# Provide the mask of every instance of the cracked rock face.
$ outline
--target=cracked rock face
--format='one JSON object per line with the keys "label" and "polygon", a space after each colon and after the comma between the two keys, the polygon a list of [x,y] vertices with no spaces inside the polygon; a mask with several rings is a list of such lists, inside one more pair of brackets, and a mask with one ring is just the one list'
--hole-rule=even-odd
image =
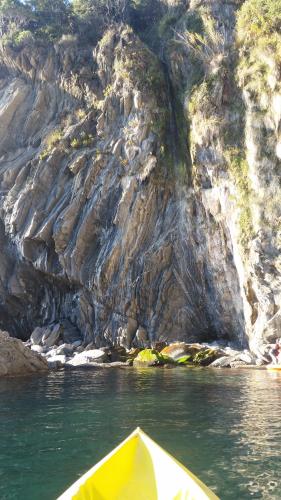
{"label": "cracked rock face", "polygon": [[[232,340],[243,346],[255,335],[263,337],[266,322],[278,323],[277,308],[270,299],[266,314],[250,313],[254,301],[264,305],[257,291],[262,289],[261,281],[252,278],[253,268],[244,262],[240,250],[235,219],[239,209],[234,199],[235,189],[225,169],[218,129],[210,124],[201,127],[204,116],[199,107],[190,119],[193,129],[191,158],[186,150],[184,168],[189,171],[189,179],[179,176],[178,137],[180,131],[174,111],[178,81],[188,80],[189,55],[187,50],[180,55],[167,51],[164,65],[127,26],[110,30],[94,50],[57,46],[45,50],[26,47],[18,52],[1,48],[0,61],[0,326],[14,335],[27,339],[35,328],[67,322],[88,342],[94,342],[96,347],[111,344],[148,346],[158,341],[182,340],[189,342],[214,339]],[[228,5],[214,15],[221,16],[220,25],[233,15],[233,7]],[[225,29],[230,44],[232,26],[229,21]],[[225,87],[220,99],[227,99]],[[256,320],[262,323],[257,334]],[[252,128],[249,114],[247,128]]]}

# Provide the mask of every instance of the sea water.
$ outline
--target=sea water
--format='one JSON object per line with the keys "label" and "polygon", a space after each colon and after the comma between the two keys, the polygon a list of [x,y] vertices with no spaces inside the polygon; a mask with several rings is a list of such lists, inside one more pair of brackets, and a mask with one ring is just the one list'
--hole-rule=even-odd
{"label": "sea water", "polygon": [[53,500],[94,464],[139,426],[163,447],[184,464],[223,499],[281,499],[281,374],[258,370],[222,370],[182,368],[170,369],[163,368],[142,370],[110,368],[106,369],[53,372],[47,375],[0,379],[0,500]]}

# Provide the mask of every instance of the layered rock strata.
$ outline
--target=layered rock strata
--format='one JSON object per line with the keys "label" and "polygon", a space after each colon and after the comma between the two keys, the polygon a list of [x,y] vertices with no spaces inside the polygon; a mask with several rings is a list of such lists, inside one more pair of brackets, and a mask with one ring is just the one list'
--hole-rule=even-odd
{"label": "layered rock strata", "polygon": [[[178,11],[170,37],[162,40],[157,55],[127,26],[114,27],[108,31],[95,49],[79,47],[78,42],[61,42],[52,47],[25,47],[18,51],[2,46],[0,57],[0,326],[25,339],[38,327],[68,324],[86,344],[93,341],[95,346],[118,344],[128,348],[132,345],[146,347],[158,341],[183,340],[187,342],[224,339],[260,353],[263,344],[274,340],[280,329],[280,253],[278,224],[269,224],[271,212],[278,219],[277,197],[279,154],[280,102],[277,69],[272,63],[271,91],[255,94],[235,76],[240,55],[235,40],[236,11],[242,2],[194,2]],[[199,16],[204,27],[206,52],[200,53],[185,33],[193,15]],[[261,142],[263,131],[269,138],[265,145]],[[267,202],[268,198],[275,200],[271,207]],[[195,82],[199,66],[200,78]]]}

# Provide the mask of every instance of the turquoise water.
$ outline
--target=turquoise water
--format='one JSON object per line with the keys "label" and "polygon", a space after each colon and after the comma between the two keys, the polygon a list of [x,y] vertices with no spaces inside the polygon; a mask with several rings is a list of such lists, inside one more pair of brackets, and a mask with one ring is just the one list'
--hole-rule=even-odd
{"label": "turquoise water", "polygon": [[182,369],[150,369],[142,371],[118,369],[51,373],[47,376],[0,380],[0,500],[53,500],[76,479],[129,434],[136,426],[140,426],[164,447],[194,472],[223,499],[244,499],[251,498],[276,499],[281,497],[281,455],[281,375],[257,370],[202,370],[180,368]]}

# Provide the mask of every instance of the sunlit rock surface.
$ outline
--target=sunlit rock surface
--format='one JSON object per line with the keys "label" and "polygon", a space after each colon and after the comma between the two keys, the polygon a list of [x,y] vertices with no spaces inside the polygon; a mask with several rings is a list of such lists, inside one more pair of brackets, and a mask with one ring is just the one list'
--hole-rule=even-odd
{"label": "sunlit rock surface", "polygon": [[[276,226],[269,224],[269,200],[275,199],[279,176],[277,164],[280,153],[280,95],[273,90],[263,113],[255,113],[264,98],[247,92],[242,83],[234,84],[238,53],[235,48],[235,11],[241,2],[204,2],[191,2],[190,9],[178,14],[175,27],[179,37],[176,43],[162,43],[159,53],[151,51],[130,28],[123,26],[111,29],[96,47],[79,48],[76,43],[45,48],[26,47],[17,52],[1,47],[0,59],[0,326],[27,340],[36,327],[51,329],[44,342],[55,343],[58,336],[53,326],[68,321],[66,332],[72,329],[87,343],[93,341],[96,348],[106,344],[147,347],[159,340],[193,342],[220,339],[259,351],[280,332],[280,243]],[[180,41],[185,17],[199,7],[207,8],[219,36],[213,40],[209,58],[203,63],[204,79],[191,89],[194,69],[190,49]],[[240,144],[247,159],[250,197],[243,208],[229,157]],[[196,91],[211,77],[207,100],[212,103],[211,110],[202,97],[196,101]],[[252,214],[248,233],[239,225],[245,214]],[[264,145],[261,141],[263,128],[271,131],[271,140]],[[242,136],[236,139],[237,128]]]}
{"label": "sunlit rock surface", "polygon": [[48,370],[48,365],[46,360],[38,354],[25,347],[21,340],[10,337],[8,333],[0,331],[0,376],[4,376],[25,375],[31,373],[44,372]]}

